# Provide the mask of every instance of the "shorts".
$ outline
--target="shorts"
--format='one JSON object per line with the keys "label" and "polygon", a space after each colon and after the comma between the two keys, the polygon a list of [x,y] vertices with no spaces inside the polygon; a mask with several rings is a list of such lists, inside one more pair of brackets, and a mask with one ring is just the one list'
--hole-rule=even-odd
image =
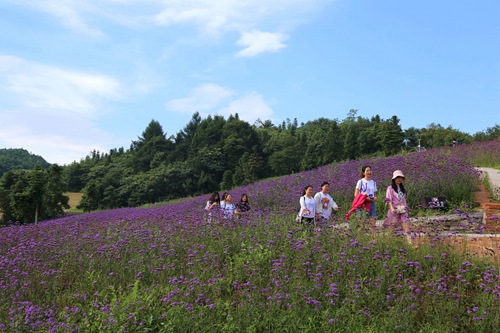
{"label": "shorts", "polygon": [[369,214],[365,212],[367,211],[363,209],[358,209],[358,215],[362,215],[362,213],[366,213],[366,216],[369,217],[375,217],[377,216],[376,209],[376,203],[374,202],[369,202],[370,206],[371,205]]}
{"label": "shorts", "polygon": [[301,223],[308,225],[313,224],[314,224],[314,218],[302,217],[301,219]]}

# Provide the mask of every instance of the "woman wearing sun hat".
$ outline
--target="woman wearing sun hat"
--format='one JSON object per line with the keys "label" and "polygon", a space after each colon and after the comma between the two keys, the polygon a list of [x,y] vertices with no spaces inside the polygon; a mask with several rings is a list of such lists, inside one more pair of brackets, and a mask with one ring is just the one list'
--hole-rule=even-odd
{"label": "woman wearing sun hat", "polygon": [[387,202],[389,207],[385,224],[390,225],[392,229],[394,226],[401,225],[408,241],[411,243],[410,228],[410,223],[408,213],[409,209],[406,200],[406,190],[402,182],[406,179],[401,170],[393,171],[392,184],[387,188],[385,201]]}

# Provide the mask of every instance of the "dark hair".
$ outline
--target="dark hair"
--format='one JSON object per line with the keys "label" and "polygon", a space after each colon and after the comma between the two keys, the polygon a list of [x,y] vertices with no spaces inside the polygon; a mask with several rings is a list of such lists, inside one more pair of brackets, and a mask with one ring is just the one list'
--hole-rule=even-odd
{"label": "dark hair", "polygon": [[313,188],[311,187],[313,186],[309,185],[305,187],[302,192],[301,196],[304,196],[306,194],[306,190],[309,188]]}
{"label": "dark hair", "polygon": [[[398,187],[396,183],[395,184],[395,179],[392,179],[392,182],[391,186],[397,194],[398,190]],[[401,192],[406,194],[406,191],[402,182],[399,186],[399,187],[401,191]]]}
{"label": "dark hair", "polygon": [[215,191],[216,192],[213,192],[209,200],[209,203],[212,204],[215,202],[220,203],[220,198],[219,193]]}
{"label": "dark hair", "polygon": [[324,181],[321,185],[321,187],[319,188],[321,188],[326,185],[330,185],[328,182]]}
{"label": "dark hair", "polygon": [[368,165],[364,166],[363,166],[361,170],[361,174],[360,177],[363,178],[365,177],[365,172],[367,168],[373,169],[372,168],[372,167]]}
{"label": "dark hair", "polygon": [[224,192],[222,195],[222,196],[221,200],[224,201],[229,193],[228,192]]}
{"label": "dark hair", "polygon": [[243,202],[243,197],[245,196],[247,198],[246,203],[248,203],[249,205],[248,195],[244,193],[244,194],[241,195],[240,202]]}

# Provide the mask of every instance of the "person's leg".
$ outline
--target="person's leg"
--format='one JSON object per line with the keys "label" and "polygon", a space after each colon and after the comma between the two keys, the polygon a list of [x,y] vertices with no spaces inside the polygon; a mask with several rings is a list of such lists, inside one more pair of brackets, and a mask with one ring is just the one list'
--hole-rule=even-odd
{"label": "person's leg", "polygon": [[410,231],[411,227],[410,222],[403,222],[402,225],[403,230],[405,234],[407,240],[411,245],[412,241]]}
{"label": "person's leg", "polygon": [[375,202],[371,202],[371,207],[369,216],[369,220],[372,237],[374,237],[376,233],[376,206]]}

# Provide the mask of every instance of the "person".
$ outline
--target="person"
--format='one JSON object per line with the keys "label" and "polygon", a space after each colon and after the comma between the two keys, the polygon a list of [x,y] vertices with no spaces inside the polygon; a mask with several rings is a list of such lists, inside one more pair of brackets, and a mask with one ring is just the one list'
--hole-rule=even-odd
{"label": "person", "polygon": [[407,240],[411,244],[410,227],[410,223],[408,213],[409,209],[406,200],[406,191],[403,182],[406,179],[401,170],[397,170],[393,172],[392,183],[387,189],[386,194],[386,201],[389,207],[385,224],[390,226],[392,230],[397,225],[401,225]]}
{"label": "person", "polygon": [[212,210],[215,208],[221,207],[220,206],[220,202],[219,193],[217,192],[213,192],[210,198],[207,202],[205,208],[205,210]]}
{"label": "person", "polygon": [[224,192],[222,195],[221,200],[221,204],[225,202],[226,200],[226,198],[228,194],[228,192]]}
{"label": "person", "polygon": [[227,193],[224,194],[226,194],[225,199],[222,203],[221,201],[221,208],[226,217],[228,217],[233,216],[235,208],[235,206],[236,205],[232,204],[232,198],[231,194]]}
{"label": "person", "polygon": [[303,189],[302,194],[299,200],[300,206],[299,215],[301,218],[301,223],[304,223],[308,225],[314,225],[316,207],[314,199],[312,195],[313,191],[312,186],[308,185]]}
{"label": "person", "polygon": [[249,203],[247,194],[242,194],[240,200],[235,206],[235,213],[241,215],[247,213],[251,208],[251,207]]}
{"label": "person", "polygon": [[321,191],[317,193],[314,197],[315,202],[316,206],[316,220],[320,227],[327,227],[327,222],[331,215],[332,209],[339,210],[338,206],[332,197],[329,193],[330,184],[326,181],[321,184]]}
{"label": "person", "polygon": [[370,209],[368,214],[371,232],[373,237],[375,235],[376,219],[377,214],[376,213],[377,188],[376,183],[372,178],[372,170],[371,166],[362,166],[360,178],[356,185],[355,193],[355,197],[359,194],[365,194],[367,203],[369,203]]}

